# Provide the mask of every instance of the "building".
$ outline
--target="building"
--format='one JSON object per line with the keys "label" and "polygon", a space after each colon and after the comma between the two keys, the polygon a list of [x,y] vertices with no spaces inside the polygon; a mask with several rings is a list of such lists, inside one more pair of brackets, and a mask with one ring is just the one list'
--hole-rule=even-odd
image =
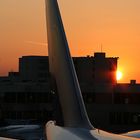
{"label": "building", "polygon": [[105,53],[99,52],[101,53],[94,53],[94,58],[93,56],[81,57],[74,57],[74,62],[78,77],[81,84],[86,83],[91,84],[89,85],[98,84],[116,84],[117,82],[116,78],[117,64],[118,57],[107,57],[106,58]]}
{"label": "building", "polygon": [[1,117],[7,120],[13,119],[14,120],[40,120],[38,121],[42,120],[42,121],[47,119],[52,118],[52,113],[53,109],[52,102],[52,97],[49,91],[49,83],[44,83],[26,82],[14,82],[16,83],[10,82],[6,82],[4,83],[0,83],[0,103],[1,113],[2,113]]}
{"label": "building", "polygon": [[[137,84],[135,80],[133,80],[129,83],[124,83],[118,84],[116,80],[116,76],[117,66],[118,57],[106,57],[105,53],[95,53],[94,56],[80,57],[74,57],[73,59],[77,75],[86,107],[89,117],[91,121],[95,127],[114,132],[124,132],[126,131],[140,129],[140,90],[140,84]],[[45,121],[52,119],[56,119],[60,120],[59,113],[61,117],[61,114],[57,107],[58,101],[57,96],[51,92],[50,86],[49,73],[49,62],[47,56],[24,56],[19,59],[19,72],[9,72],[9,75],[6,77],[0,77],[0,118],[6,119],[27,120],[34,120]]]}
{"label": "building", "polygon": [[19,71],[20,77],[22,81],[30,81],[39,82],[37,81],[43,82],[48,81],[49,75],[49,66],[48,57],[44,56],[24,56],[21,58],[19,58]]}
{"label": "building", "polygon": [[0,77],[0,107],[1,113],[0,117],[5,119],[8,120],[12,119],[17,120],[36,120],[41,121],[45,120],[46,121],[52,118],[53,106],[52,102],[53,102],[52,94],[50,93],[49,78],[49,70],[48,57],[44,56],[24,56],[21,58],[19,58],[19,72],[9,72],[8,76],[6,77]]}
{"label": "building", "polygon": [[116,77],[117,65],[118,57],[107,57],[106,58],[105,53],[101,52],[96,52],[98,53],[94,53],[94,58],[93,56],[81,57],[77,57],[73,58],[77,74],[82,91],[83,95],[87,102],[104,103],[112,103],[113,99],[112,100],[114,89],[115,85],[116,87],[117,82]]}

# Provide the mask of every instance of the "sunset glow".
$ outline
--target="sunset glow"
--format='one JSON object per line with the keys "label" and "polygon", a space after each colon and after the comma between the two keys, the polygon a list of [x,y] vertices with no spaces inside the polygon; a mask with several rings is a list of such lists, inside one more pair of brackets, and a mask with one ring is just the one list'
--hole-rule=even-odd
{"label": "sunset glow", "polygon": [[121,80],[123,75],[121,71],[117,71],[116,75],[117,81]]}

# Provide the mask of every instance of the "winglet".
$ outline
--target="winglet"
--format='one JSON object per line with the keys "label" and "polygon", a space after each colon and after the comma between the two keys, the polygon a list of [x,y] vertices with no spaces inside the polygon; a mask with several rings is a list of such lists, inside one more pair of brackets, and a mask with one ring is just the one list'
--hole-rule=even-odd
{"label": "winglet", "polygon": [[82,96],[77,77],[73,63],[70,53],[65,33],[60,13],[58,5],[57,0],[45,0],[46,4],[46,8],[47,28],[48,41],[49,57],[49,63],[50,71],[51,75],[55,81],[56,85],[56,87],[59,97],[63,115],[64,122],[64,126],[69,127],[80,127],[89,128],[89,129],[93,128],[88,118]]}

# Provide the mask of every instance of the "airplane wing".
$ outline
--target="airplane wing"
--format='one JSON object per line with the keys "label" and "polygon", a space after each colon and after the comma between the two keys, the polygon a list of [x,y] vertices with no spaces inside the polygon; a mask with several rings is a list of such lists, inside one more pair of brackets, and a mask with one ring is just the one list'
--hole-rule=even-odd
{"label": "airplane wing", "polygon": [[88,118],[85,108],[79,84],[72,59],[70,53],[65,33],[60,13],[58,5],[57,0],[46,0],[46,13],[47,25],[48,43],[49,61],[49,65],[51,76],[55,84],[54,87],[55,87],[54,91],[58,94],[62,110],[63,117],[65,126],[74,126],[74,127],[78,126],[90,128],[93,128]]}
{"label": "airplane wing", "polygon": [[51,76],[53,80],[53,84],[55,84],[53,87],[52,91],[58,94],[58,95],[61,106],[63,117],[64,123],[64,127],[56,125],[52,121],[47,123],[46,128],[46,136],[48,140],[136,140],[136,138],[129,137],[121,135],[118,135],[110,133],[100,130],[94,128],[89,121],[83,100],[81,92],[74,67],[71,57],[66,37],[61,16],[58,5],[57,0],[45,0],[46,4],[46,11],[47,27],[49,58],[49,64]]}
{"label": "airplane wing", "polygon": [[43,127],[39,125],[10,125],[12,126],[1,127],[0,130],[0,136],[3,136],[1,137],[0,138],[0,140],[13,140],[11,139],[5,139],[8,138],[12,138],[20,140],[19,139],[23,140],[21,139],[28,140],[43,140],[44,138]]}
{"label": "airplane wing", "polygon": [[127,133],[122,134],[122,135],[131,137],[140,138],[140,130],[135,130],[137,131],[131,131]]}
{"label": "airplane wing", "polygon": [[0,140],[15,140],[17,139],[12,139],[8,138],[0,137]]}
{"label": "airplane wing", "polygon": [[134,138],[121,135],[114,134],[110,133],[97,129],[90,130],[85,128],[81,128],[67,127],[62,127],[55,125],[55,123],[51,121],[47,123],[46,128],[47,136],[48,140],[139,140],[136,138]]}

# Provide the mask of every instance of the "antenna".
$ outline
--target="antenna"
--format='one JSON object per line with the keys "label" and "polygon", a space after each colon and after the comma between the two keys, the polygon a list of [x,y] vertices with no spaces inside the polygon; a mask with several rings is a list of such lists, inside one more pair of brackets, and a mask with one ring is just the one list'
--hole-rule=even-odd
{"label": "antenna", "polygon": [[101,42],[101,52],[103,52],[103,46]]}

